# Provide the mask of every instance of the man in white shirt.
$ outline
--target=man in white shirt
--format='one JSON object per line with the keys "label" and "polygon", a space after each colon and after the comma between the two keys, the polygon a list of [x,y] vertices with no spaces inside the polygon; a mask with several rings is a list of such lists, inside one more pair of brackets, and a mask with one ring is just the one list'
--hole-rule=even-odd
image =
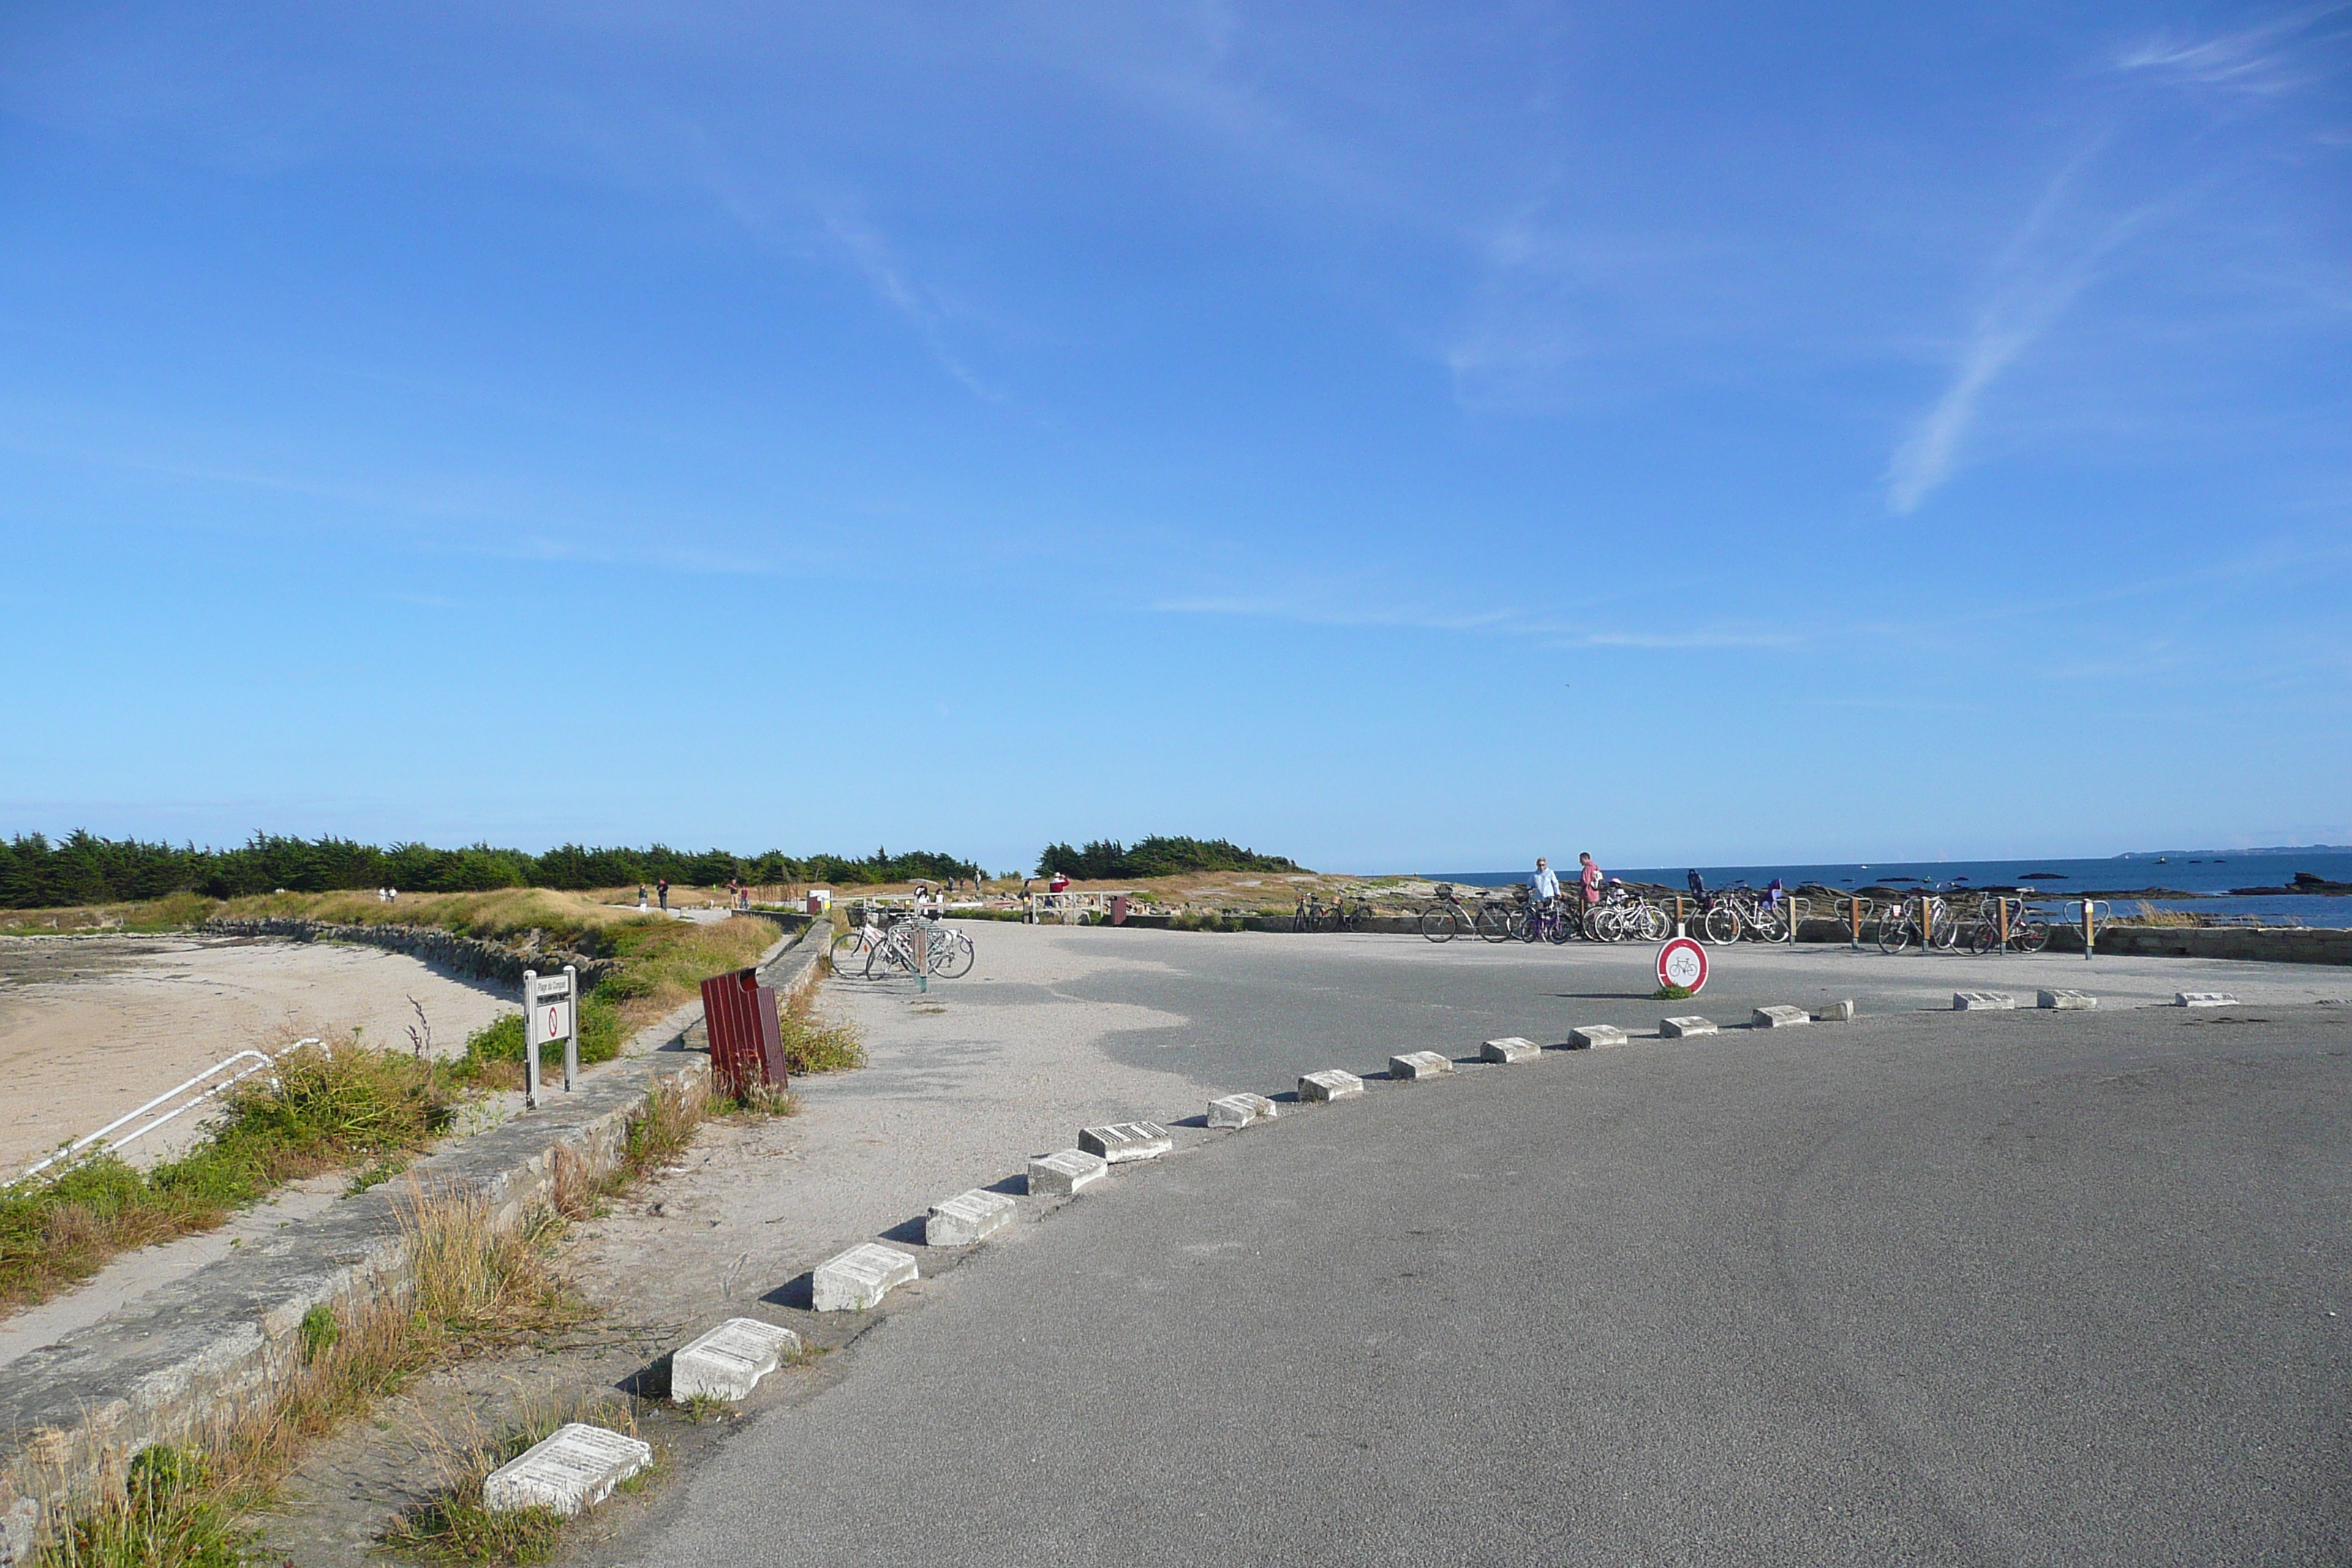
{"label": "man in white shirt", "polygon": [[1551,870],[1545,857],[1538,857],[1528,888],[1530,902],[1539,903],[1556,900],[1560,896],[1560,884],[1556,873]]}

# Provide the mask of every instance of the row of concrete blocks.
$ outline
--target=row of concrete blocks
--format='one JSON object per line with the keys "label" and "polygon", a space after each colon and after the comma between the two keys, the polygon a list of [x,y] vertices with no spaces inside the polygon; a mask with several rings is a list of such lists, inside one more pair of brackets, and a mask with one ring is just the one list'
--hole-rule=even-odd
{"label": "row of concrete blocks", "polygon": [[[605,1428],[572,1422],[486,1479],[484,1506],[495,1511],[546,1507],[567,1518],[593,1506],[651,1460],[649,1445]],[[737,1404],[748,1398],[760,1381],[801,1350],[801,1337],[789,1328],[740,1317],[727,1320],[673,1354],[669,1395],[676,1404],[705,1399]],[[1029,1192],[1042,1195],[1075,1194],[1105,1175],[1113,1163],[1153,1157],[1173,1147],[1170,1134],[1157,1124],[1136,1122],[1081,1130],[1080,1145],[1031,1161]],[[818,1311],[865,1310],[878,1306],[889,1291],[920,1277],[916,1258],[888,1247],[867,1242],[821,1263],[813,1275],[812,1306]],[[1017,1205],[1003,1194],[976,1188],[934,1204],[926,1217],[925,1244],[933,1247],[978,1245],[1012,1223]]]}
{"label": "row of concrete blocks", "polygon": [[[2018,1005],[2015,996],[2003,993],[1974,991],[1954,993],[1951,1008],[1956,1011],[2011,1010]],[[2096,998],[2079,990],[2062,989],[2043,989],[2037,993],[2036,1006],[2045,1010],[2095,1010],[2097,1005]],[[2238,1006],[2238,999],[2230,994],[2215,992],[2178,992],[2173,1005],[2184,1008]]]}

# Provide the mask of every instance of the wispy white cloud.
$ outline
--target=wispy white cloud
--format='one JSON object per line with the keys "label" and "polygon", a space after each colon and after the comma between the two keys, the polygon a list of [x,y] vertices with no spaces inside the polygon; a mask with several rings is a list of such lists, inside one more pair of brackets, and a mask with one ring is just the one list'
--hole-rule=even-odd
{"label": "wispy white cloud", "polygon": [[1552,615],[1533,615],[1517,608],[1458,611],[1377,604],[1341,605],[1321,598],[1271,595],[1211,597],[1161,601],[1148,606],[1154,613],[1239,616],[1311,625],[1489,635],[1535,641],[1550,647],[1625,648],[1635,649],[1755,648],[1793,647],[1803,640],[1799,634],[1778,628],[1737,625],[1657,628],[1601,625]]}
{"label": "wispy white cloud", "polygon": [[2279,13],[2264,22],[2231,32],[2200,37],[2162,33],[2131,46],[2116,56],[2116,71],[2142,74],[2182,85],[2272,98],[2308,87],[2329,73],[2327,65],[2316,57],[2312,46],[2319,40],[2322,25],[2351,9],[2344,0],[2331,0]]}
{"label": "wispy white cloud", "polygon": [[1985,395],[1997,379],[2045,334],[2094,279],[2102,262],[2149,216],[2147,208],[2100,226],[2087,226],[2072,216],[2066,202],[2076,175],[2097,152],[2095,145],[2053,178],[2019,229],[2004,244],[1990,268],[1991,283],[1942,395],[1900,442],[1890,458],[1885,478],[1887,504],[1898,516],[1910,514],[1953,473]]}
{"label": "wispy white cloud", "polygon": [[940,366],[974,395],[992,402],[1003,401],[1005,394],[983,381],[950,346],[947,334],[948,313],[935,294],[919,288],[887,237],[861,214],[846,204],[835,202],[820,205],[819,218],[828,240],[855,266],[874,293],[908,324]]}

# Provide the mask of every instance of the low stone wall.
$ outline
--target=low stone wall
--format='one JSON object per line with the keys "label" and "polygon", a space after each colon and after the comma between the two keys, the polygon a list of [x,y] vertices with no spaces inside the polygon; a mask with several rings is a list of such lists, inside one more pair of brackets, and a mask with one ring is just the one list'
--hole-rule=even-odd
{"label": "low stone wall", "polygon": [[584,990],[622,969],[620,961],[593,958],[556,948],[529,953],[487,940],[464,936],[441,928],[398,924],[353,924],[324,922],[298,918],[270,917],[258,919],[212,919],[199,928],[205,934],[277,938],[299,942],[341,942],[370,945],[405,953],[452,974],[519,987],[527,968],[544,973],[558,972],[567,963],[576,965]]}
{"label": "low stone wall", "polygon": [[[401,1214],[408,1182],[382,1184],[142,1297],[94,1324],[0,1366],[0,1568],[30,1561],[44,1509],[119,1479],[130,1458],[153,1443],[200,1444],[278,1396],[301,1363],[301,1318],[316,1305],[343,1308],[404,1289],[410,1270]],[[541,1107],[415,1163],[409,1173],[425,1194],[484,1197],[498,1226],[509,1227],[551,1203],[558,1178],[595,1182],[619,1166],[625,1152],[629,1119],[670,1087],[696,1100],[709,1093],[709,1058],[675,1049],[701,1020],[701,1005],[692,1002],[637,1036],[622,1060],[589,1069],[574,1093],[543,1092]],[[788,933],[760,957],[794,992],[814,982],[821,942],[799,943]]]}
{"label": "low stone wall", "polygon": [[[2352,965],[2352,929],[2157,927],[2114,924],[2098,927],[2095,949],[2102,954],[2206,958],[2254,962]],[[1815,918],[1803,921],[1798,939],[1806,943],[1840,943],[1853,940],[1849,921]],[[2084,946],[2079,926],[2053,925],[2048,952],[2080,953]],[[1866,946],[1875,942],[1875,922],[1864,921],[1861,939]]]}
{"label": "low stone wall", "polygon": [[[2352,964],[2352,929],[2204,928],[2140,926],[2116,924],[2097,930],[2095,949],[2101,954],[2170,956],[2313,964]],[[2052,951],[2079,952],[2083,950],[2082,934],[2076,927],[2054,927],[2050,946]]]}

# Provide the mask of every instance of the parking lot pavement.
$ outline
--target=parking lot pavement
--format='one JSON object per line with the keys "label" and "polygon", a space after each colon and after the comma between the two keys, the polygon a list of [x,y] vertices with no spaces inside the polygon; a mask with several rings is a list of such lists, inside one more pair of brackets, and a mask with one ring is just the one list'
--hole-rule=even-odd
{"label": "parking lot pavement", "polygon": [[[2251,1004],[2280,1005],[2352,996],[2352,977],[2341,969],[2172,958],[1885,954],[1813,946],[1789,949],[1744,944],[1710,951],[1714,970],[1704,994],[1689,1003],[1654,1003],[1654,945],[1431,943],[1413,936],[1137,931],[971,922],[981,958],[970,979],[935,984],[924,1004],[953,1010],[951,1016],[930,1016],[933,1034],[966,1041],[1025,1038],[1042,1026],[1097,1045],[1114,1060],[1151,1075],[1181,1074],[1202,1088],[1271,1093],[1323,1067],[1380,1072],[1391,1054],[1427,1047],[1469,1056],[1485,1038],[1516,1035],[1550,1045],[1579,1025],[1600,1023],[1651,1033],[1666,1014],[1696,1013],[1742,1025],[1757,1006],[1788,1003],[1810,1008],[1853,997],[1863,1018],[1949,1009],[1957,990],[2008,991],[2030,1009],[2038,988],[2065,986],[2094,993],[2108,1011],[2168,1003],[2181,990],[2226,991]],[[838,981],[827,992],[887,1034],[904,1033],[914,999],[901,981],[877,994]]]}
{"label": "parking lot pavement", "polygon": [[[633,1562],[1432,1563],[2338,1563],[2352,1550],[2346,1286],[2352,1269],[2352,1020],[2335,1009],[2275,1004],[2210,1014],[2168,1009],[1904,1016],[1543,1057],[1375,1091],[1234,1134],[1194,1133],[1172,1159],[1131,1171],[946,1277],[933,1300],[859,1339],[824,1394],[753,1417],[626,1559]],[[1381,1033],[1474,1037],[1560,1001],[1532,977],[1498,1012],[1408,999],[1453,984],[1423,962],[1386,1003],[1326,991],[1342,1025],[1252,1032],[1247,1011],[1284,994],[1272,975],[1163,994],[1220,1079],[1313,1048],[1328,1065],[1362,1065]]]}

